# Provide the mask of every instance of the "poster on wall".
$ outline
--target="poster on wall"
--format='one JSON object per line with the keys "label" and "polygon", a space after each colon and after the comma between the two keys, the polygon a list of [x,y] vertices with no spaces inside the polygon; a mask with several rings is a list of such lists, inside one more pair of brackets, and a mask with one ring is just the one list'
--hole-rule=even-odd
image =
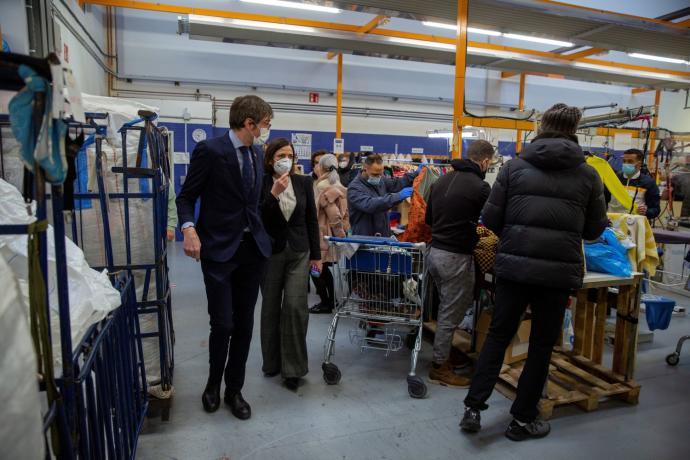
{"label": "poster on wall", "polygon": [[311,158],[312,148],[312,134],[304,133],[292,133],[292,143],[294,147],[296,155],[299,160],[307,160]]}

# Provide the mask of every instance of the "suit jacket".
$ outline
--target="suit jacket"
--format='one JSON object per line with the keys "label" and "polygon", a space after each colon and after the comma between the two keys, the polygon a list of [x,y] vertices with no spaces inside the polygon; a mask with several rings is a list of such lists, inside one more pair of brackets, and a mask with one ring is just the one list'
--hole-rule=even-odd
{"label": "suit jacket", "polygon": [[195,221],[195,206],[197,199],[201,199],[199,218],[195,225],[201,242],[201,259],[217,262],[227,262],[233,257],[242,240],[245,228],[250,230],[263,257],[269,257],[271,253],[271,243],[262,222],[259,208],[262,186],[261,180],[263,176],[263,153],[258,147],[252,147],[255,181],[252,192],[247,193],[244,188],[235,147],[227,134],[200,142],[193,151],[186,179],[176,201],[180,224]]}
{"label": "suit jacket", "polygon": [[296,199],[296,207],[289,220],[285,219],[280,207],[279,202],[271,193],[273,178],[267,173],[264,178],[263,187],[262,216],[265,227],[273,242],[273,253],[278,253],[284,250],[287,243],[295,252],[310,252],[310,260],[321,260],[319,233],[315,200],[313,188],[313,182],[312,177],[295,174],[290,176]]}

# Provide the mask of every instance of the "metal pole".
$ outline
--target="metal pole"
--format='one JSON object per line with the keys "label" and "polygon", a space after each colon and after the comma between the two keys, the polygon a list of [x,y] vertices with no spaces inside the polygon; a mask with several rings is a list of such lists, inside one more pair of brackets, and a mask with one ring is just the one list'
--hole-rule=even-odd
{"label": "metal pole", "polygon": [[337,66],[337,74],[336,117],[336,138],[342,138],[342,109],[343,87],[343,56],[340,52],[337,57],[338,59]]}
{"label": "metal pole", "polygon": [[[660,104],[661,96],[661,90],[656,90],[655,95],[655,100],[654,105],[655,107],[654,114],[651,121],[651,125],[652,129],[656,128],[658,123],[658,116]],[[650,135],[649,158],[647,164],[653,164],[654,160],[655,151],[656,145],[656,131],[653,130]]]}
{"label": "metal pole", "polygon": [[454,101],[453,124],[453,141],[452,156],[454,159],[462,157],[462,117],[464,113],[464,100],[466,65],[467,41],[467,29],[468,7],[469,0],[458,0],[457,5],[457,32],[456,49],[455,72]]}
{"label": "metal pole", "polygon": [[[525,90],[526,74],[524,73],[520,73],[519,88],[519,102],[518,106],[519,112],[524,112],[524,100]],[[522,149],[522,140],[523,130],[517,130],[516,149],[516,156],[520,153]]]}

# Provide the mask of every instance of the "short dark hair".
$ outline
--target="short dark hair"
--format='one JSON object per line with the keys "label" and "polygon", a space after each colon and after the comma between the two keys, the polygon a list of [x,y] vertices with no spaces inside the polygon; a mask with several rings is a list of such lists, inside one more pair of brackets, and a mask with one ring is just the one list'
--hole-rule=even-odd
{"label": "short dark hair", "polygon": [[484,140],[475,140],[469,147],[467,154],[468,158],[476,162],[480,162],[488,159],[492,159],[494,155],[494,148],[488,141]]}
{"label": "short dark hair", "polygon": [[325,155],[329,153],[328,151],[324,149],[320,149],[312,153],[311,158],[311,164],[312,170],[316,165],[318,156],[319,157]]}
{"label": "short dark hair", "polygon": [[[272,175],[275,172],[273,168],[272,162],[275,155],[277,151],[286,146],[291,146],[294,156],[295,152],[294,147],[288,139],[283,137],[279,137],[272,140],[268,145],[265,152],[264,157],[264,172]],[[293,161],[293,167],[294,165],[294,160]]]}
{"label": "short dark hair", "polygon": [[644,157],[644,153],[641,150],[637,149],[629,149],[623,152],[624,155],[636,155],[638,161],[643,161]]}
{"label": "short dark hair", "polygon": [[369,154],[371,155],[367,155],[364,159],[364,163],[365,165],[370,166],[374,164],[379,164],[383,163],[383,159],[381,155],[379,154]]}
{"label": "short dark hair", "polygon": [[231,104],[229,120],[231,129],[241,129],[244,125],[245,120],[248,118],[254,120],[257,124],[267,117],[273,118],[273,111],[270,105],[258,96],[250,95],[236,97]]}

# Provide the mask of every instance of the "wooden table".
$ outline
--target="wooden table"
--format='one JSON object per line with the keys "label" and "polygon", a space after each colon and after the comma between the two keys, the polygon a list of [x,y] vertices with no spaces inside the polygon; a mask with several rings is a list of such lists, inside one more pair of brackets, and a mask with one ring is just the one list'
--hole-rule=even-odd
{"label": "wooden table", "polygon": [[[572,352],[556,347],[553,354],[545,394],[539,405],[541,416],[546,419],[550,418],[556,406],[574,404],[588,411],[596,410],[601,402],[611,398],[620,399],[635,405],[639,399],[640,386],[633,380],[637,349],[637,335],[642,274],[638,273],[627,279],[599,273],[590,273],[585,276],[582,288],[577,292],[573,318],[575,338]],[[610,368],[603,365],[605,332],[609,299],[609,288],[617,288],[618,292],[615,299],[616,319],[612,364]],[[502,368],[498,390],[509,398],[514,399],[516,386],[525,363],[521,362]]]}

